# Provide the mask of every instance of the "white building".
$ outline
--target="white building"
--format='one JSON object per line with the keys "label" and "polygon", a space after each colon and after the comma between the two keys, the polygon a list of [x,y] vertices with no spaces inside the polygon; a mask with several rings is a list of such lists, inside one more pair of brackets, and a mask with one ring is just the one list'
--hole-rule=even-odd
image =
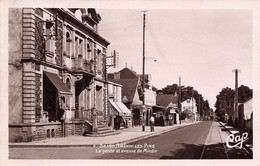
{"label": "white building", "polygon": [[192,114],[192,117],[193,115],[195,122],[197,119],[197,113],[198,115],[197,109],[196,102],[195,98],[190,98],[192,99],[188,99],[182,102],[182,113],[185,112],[183,113],[188,113]]}

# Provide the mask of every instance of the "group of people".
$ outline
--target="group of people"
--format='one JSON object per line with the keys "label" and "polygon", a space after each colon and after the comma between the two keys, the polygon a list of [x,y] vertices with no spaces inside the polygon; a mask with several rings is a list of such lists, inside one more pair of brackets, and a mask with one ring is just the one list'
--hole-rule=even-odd
{"label": "group of people", "polygon": [[[120,129],[120,125],[122,122],[123,121],[125,127],[127,127],[127,121],[125,121],[122,117],[117,115],[114,120],[114,125],[116,130]],[[155,120],[154,115],[156,114],[153,114],[150,119],[150,124],[151,132],[154,132]]]}

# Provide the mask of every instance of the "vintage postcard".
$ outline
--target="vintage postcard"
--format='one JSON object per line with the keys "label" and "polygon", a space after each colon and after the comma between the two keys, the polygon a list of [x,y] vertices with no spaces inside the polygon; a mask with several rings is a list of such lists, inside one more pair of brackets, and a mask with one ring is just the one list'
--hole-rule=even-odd
{"label": "vintage postcard", "polygon": [[161,164],[188,165],[193,164],[260,165],[257,139],[259,134],[258,112],[259,106],[259,63],[260,1],[230,1],[225,2],[211,1],[195,1],[191,2],[171,1],[160,2],[156,1],[82,1],[48,1],[44,2],[32,1],[2,1],[1,22],[1,30],[3,38],[1,42],[1,106],[2,113],[1,135],[1,160],[4,165],[27,165],[31,163],[42,165],[69,165],[72,159],[73,165],[100,164],[107,162],[111,164],[129,164],[133,162],[140,164]]}

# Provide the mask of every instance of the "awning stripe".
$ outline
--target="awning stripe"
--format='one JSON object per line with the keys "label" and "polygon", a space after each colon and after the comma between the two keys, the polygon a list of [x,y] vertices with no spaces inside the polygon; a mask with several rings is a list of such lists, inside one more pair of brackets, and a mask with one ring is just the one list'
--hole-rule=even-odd
{"label": "awning stripe", "polygon": [[110,104],[112,105],[117,112],[119,112],[119,115],[122,115],[123,113],[120,109],[115,102],[110,99],[109,100]]}
{"label": "awning stripe", "polygon": [[119,107],[123,114],[130,115],[131,115],[131,111],[121,102],[115,102],[118,107]]}

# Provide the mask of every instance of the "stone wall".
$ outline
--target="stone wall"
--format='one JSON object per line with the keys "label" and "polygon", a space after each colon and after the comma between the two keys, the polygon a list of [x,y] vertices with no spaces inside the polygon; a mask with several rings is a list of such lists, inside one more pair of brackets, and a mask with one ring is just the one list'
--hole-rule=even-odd
{"label": "stone wall", "polygon": [[9,58],[8,63],[8,68],[9,94],[8,98],[9,106],[9,123],[17,123],[22,122],[22,68],[21,64],[22,52],[22,9],[20,8],[10,8],[9,11],[9,27],[8,38],[9,50],[8,54]]}
{"label": "stone wall", "polygon": [[[29,142],[34,141],[43,140],[47,138],[62,137],[62,124],[58,122],[56,123],[42,123],[26,124],[17,124],[9,125],[9,142]],[[72,133],[68,134],[71,135],[71,134]]]}

